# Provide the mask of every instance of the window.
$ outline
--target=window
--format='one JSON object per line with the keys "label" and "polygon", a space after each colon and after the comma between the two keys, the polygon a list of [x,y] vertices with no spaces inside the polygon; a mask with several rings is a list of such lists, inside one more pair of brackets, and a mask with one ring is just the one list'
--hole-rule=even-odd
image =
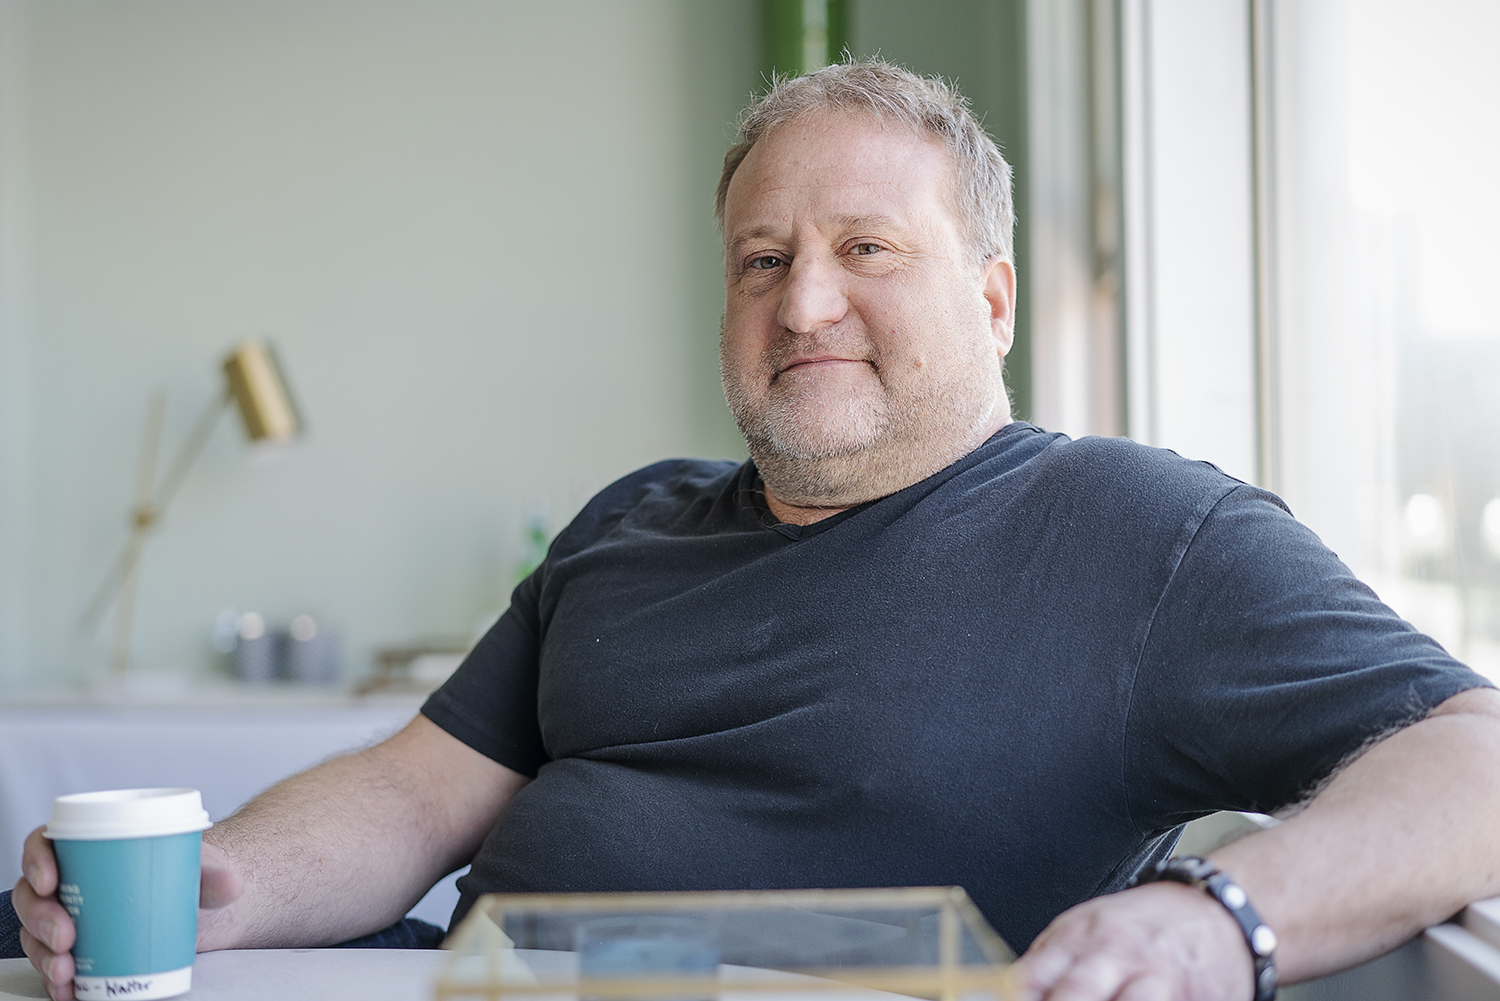
{"label": "window", "polygon": [[1480,0],[1322,0],[1272,3],[1265,36],[1270,44],[1270,191],[1274,336],[1270,485],[1396,610],[1483,674],[1500,681],[1500,244],[1500,135],[1495,110],[1500,68],[1492,53],[1500,36],[1500,5]]}

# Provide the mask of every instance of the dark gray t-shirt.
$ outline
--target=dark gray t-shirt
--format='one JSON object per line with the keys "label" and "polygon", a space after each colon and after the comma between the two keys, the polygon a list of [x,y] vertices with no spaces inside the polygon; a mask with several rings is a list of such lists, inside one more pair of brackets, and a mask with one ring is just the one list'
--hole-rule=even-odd
{"label": "dark gray t-shirt", "polygon": [[603,490],[556,539],[543,566],[515,590],[510,609],[422,713],[476,750],[535,779],[515,796],[475,859],[456,917],[482,892],[962,885],[1011,945],[1021,950],[1062,909],[1119,886],[1144,862],[1169,852],[1181,823],[1215,809],[1273,810],[1294,800],[1367,739],[1482,681],[1393,614],[1273,497],[1201,463],[1122,440],[1066,437],[1014,422],[964,459],[908,489],[803,528],[776,523],[767,510],[754,466],[694,461],[660,462]]}

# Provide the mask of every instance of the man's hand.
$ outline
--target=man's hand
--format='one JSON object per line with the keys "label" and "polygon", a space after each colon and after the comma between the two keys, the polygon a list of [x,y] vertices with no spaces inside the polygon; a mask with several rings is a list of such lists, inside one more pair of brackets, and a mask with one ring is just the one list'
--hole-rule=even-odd
{"label": "man's hand", "polygon": [[1239,927],[1227,911],[1203,891],[1179,884],[1156,883],[1087,901],[1063,913],[1044,930],[1017,964],[1018,1001],[1244,1001],[1253,996],[1253,963]]}
{"label": "man's hand", "polygon": [[[70,951],[76,939],[76,930],[71,917],[56,898],[59,880],[56,859],[51,842],[42,836],[43,828],[37,828],[26,839],[22,860],[23,876],[14,889],[12,901],[23,926],[20,937],[24,951],[43,979],[48,993],[57,1001],[69,1001],[73,996],[74,963]],[[200,886],[200,909],[209,910],[225,907],[240,895],[243,885],[224,853],[213,845],[204,844],[202,850],[202,870]]]}
{"label": "man's hand", "polygon": [[[438,879],[471,860],[507,802],[529,779],[485,757],[422,716],[381,744],[331,760],[274,786],[208,832],[202,847],[198,949],[311,947],[334,944],[383,928],[404,915]],[[54,851],[39,829],[28,837],[23,855],[23,876],[12,899],[22,923],[22,946],[57,1001],[72,999],[74,924],[56,898],[58,874]]]}

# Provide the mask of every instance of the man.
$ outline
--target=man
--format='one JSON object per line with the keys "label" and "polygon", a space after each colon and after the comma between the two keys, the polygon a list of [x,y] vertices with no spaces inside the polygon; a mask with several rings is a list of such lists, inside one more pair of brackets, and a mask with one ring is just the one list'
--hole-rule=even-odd
{"label": "man", "polygon": [[[1216,808],[1303,809],[1285,823],[1214,854],[1281,940],[1274,954],[1284,980],[1310,978],[1369,958],[1500,887],[1500,696],[1384,608],[1273,499],[1203,465],[1121,441],[1071,441],[1011,420],[1001,372],[1015,315],[1007,167],[953,92],[879,62],[835,67],[783,85],[750,112],[719,189],[727,268],[721,372],[753,463],[662,462],[606,488],[555,541],[544,566],[516,590],[510,610],[408,728],[386,743],[287,780],[207,835],[201,949],[334,944],[395,922],[439,876],[473,859],[459,914],[484,890],[596,890],[962,883],[1022,958],[1026,998],[1244,998],[1266,993],[1269,945],[1235,895],[1164,881],[1125,889],[1131,875],[1170,852],[1180,822]],[[69,996],[71,925],[55,901],[56,867],[44,840],[32,835],[15,895],[26,950],[58,999]]]}

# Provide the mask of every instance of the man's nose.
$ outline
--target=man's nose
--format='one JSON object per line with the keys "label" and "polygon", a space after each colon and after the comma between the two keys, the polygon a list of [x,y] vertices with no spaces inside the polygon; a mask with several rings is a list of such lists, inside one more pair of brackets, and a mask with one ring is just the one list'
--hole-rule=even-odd
{"label": "man's nose", "polygon": [[794,333],[809,333],[841,321],[849,307],[843,286],[843,276],[835,263],[813,254],[802,254],[795,257],[789,269],[777,320],[787,330]]}

